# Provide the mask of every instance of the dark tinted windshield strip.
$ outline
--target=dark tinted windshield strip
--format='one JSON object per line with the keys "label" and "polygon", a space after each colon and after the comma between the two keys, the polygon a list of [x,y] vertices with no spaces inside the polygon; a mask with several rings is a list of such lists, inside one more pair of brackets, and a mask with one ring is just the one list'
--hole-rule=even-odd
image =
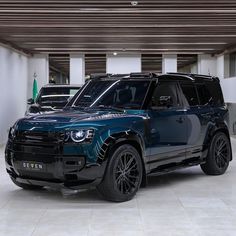
{"label": "dark tinted windshield strip", "polygon": [[106,94],[107,90],[108,91],[115,85],[119,82],[121,81],[119,80],[117,80],[117,81],[113,83],[99,96],[89,107],[91,107],[95,104],[98,102],[96,101],[100,101],[99,100],[104,94]]}
{"label": "dark tinted windshield strip", "polygon": [[75,106],[76,101],[77,102],[79,96],[80,98],[80,96],[88,85],[91,81],[92,80],[89,81],[85,84],[80,92],[77,96],[75,100],[74,99],[72,106],[71,104],[72,107]]}

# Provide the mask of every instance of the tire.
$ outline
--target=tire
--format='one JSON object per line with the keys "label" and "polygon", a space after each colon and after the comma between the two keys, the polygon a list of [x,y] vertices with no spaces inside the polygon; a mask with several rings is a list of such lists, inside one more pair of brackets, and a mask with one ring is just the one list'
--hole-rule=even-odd
{"label": "tire", "polygon": [[43,188],[43,186],[39,186],[28,184],[21,183],[16,181],[15,179],[11,177],[12,182],[17,186],[25,190],[39,190]]}
{"label": "tire", "polygon": [[119,146],[112,154],[108,163],[104,177],[101,183],[97,187],[98,192],[107,200],[115,202],[122,202],[130,200],[133,198],[140,187],[143,171],[141,158],[137,150],[131,145],[125,144],[126,145]]}
{"label": "tire", "polygon": [[206,158],[206,163],[202,164],[201,163],[201,168],[205,174],[210,175],[220,175],[224,174],[228,167],[232,156],[231,147],[230,141],[226,134],[222,132],[217,132],[213,137],[211,141],[209,150],[208,154]]}

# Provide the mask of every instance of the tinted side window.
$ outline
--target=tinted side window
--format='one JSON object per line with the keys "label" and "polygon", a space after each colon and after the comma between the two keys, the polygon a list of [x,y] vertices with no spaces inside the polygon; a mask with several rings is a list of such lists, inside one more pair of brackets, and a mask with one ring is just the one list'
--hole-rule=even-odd
{"label": "tinted side window", "polygon": [[179,85],[181,86],[184,96],[185,96],[185,100],[188,102],[189,106],[194,106],[198,105],[198,99],[196,90],[194,84],[183,84],[185,83]]}
{"label": "tinted side window", "polygon": [[195,86],[197,87],[197,89],[200,102],[200,105],[206,105],[210,103],[211,103],[212,99],[212,97],[209,91],[205,85],[206,84],[199,84]]}
{"label": "tinted side window", "polygon": [[170,98],[174,107],[176,107],[179,105],[177,95],[176,85],[175,83],[171,83],[168,82],[164,83],[159,83],[155,89],[153,93],[152,100],[152,106],[161,107],[162,107],[161,100],[165,98]]}
{"label": "tinted side window", "polygon": [[217,82],[205,82],[206,86],[210,93],[212,98],[212,104],[215,105],[220,106],[224,104],[224,101],[222,91],[219,83]]}

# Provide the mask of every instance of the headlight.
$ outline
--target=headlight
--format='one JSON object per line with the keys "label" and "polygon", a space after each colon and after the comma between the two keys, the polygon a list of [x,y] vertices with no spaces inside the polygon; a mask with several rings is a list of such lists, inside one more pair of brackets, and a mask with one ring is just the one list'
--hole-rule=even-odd
{"label": "headlight", "polygon": [[14,126],[10,128],[9,133],[9,138],[14,138],[15,136],[15,130]]}
{"label": "headlight", "polygon": [[85,140],[86,136],[86,131],[82,130],[77,130],[79,131],[71,131],[71,136],[70,134],[71,139],[75,142],[81,142]]}
{"label": "headlight", "polygon": [[68,142],[70,139],[74,142],[78,143],[86,141],[86,142],[90,142],[92,139],[94,134],[94,130],[92,129],[79,129],[77,130],[67,131],[65,135],[65,142]]}

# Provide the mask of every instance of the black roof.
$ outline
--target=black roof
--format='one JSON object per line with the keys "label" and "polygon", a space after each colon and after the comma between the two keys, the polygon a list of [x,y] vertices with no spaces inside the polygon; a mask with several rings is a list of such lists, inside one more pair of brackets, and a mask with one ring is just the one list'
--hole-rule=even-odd
{"label": "black roof", "polygon": [[135,73],[125,74],[114,74],[104,73],[92,74],[90,75],[90,79],[149,79],[156,78],[159,76],[156,74],[151,72],[149,73],[139,73],[133,72]]}
{"label": "black roof", "polygon": [[160,76],[173,77],[173,79],[177,77],[178,78],[182,80],[184,79],[188,80],[197,81],[201,80],[206,81],[219,81],[219,78],[214,76],[206,75],[197,74],[187,73],[168,73]]}
{"label": "black roof", "polygon": [[176,80],[185,81],[199,82],[202,81],[217,81],[218,83],[219,79],[218,78],[213,76],[196,74],[186,73],[170,73],[159,75],[155,73],[150,72],[148,73],[141,73],[143,72],[139,73],[121,74],[94,74],[90,75],[90,79],[115,79],[113,80],[120,79],[149,79],[157,81],[171,80],[176,81]]}

